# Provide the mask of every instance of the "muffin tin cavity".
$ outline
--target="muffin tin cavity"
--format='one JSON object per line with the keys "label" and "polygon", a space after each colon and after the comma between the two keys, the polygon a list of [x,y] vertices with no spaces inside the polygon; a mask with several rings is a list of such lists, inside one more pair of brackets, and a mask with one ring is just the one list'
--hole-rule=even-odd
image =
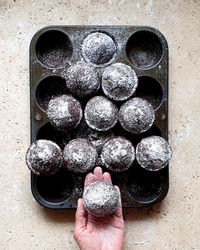
{"label": "muffin tin cavity", "polygon": [[153,124],[153,125],[149,130],[144,133],[136,135],[135,134],[134,140],[134,144],[136,145],[144,138],[151,136],[162,136],[162,133],[160,129],[157,125]]}
{"label": "muffin tin cavity", "polygon": [[71,194],[73,186],[72,178],[70,174],[67,170],[61,168],[55,175],[46,177],[38,177],[36,185],[38,193],[40,197],[48,202],[53,203],[59,203],[65,201]]}
{"label": "muffin tin cavity", "polygon": [[53,141],[59,145],[61,149],[64,149],[65,146],[73,137],[71,133],[72,132],[65,133],[67,132],[60,131],[53,127],[50,123],[45,123],[38,131],[37,136],[37,140],[41,139],[45,139]]}
{"label": "muffin tin cavity", "polygon": [[45,111],[47,110],[48,104],[51,99],[60,95],[68,93],[67,92],[67,87],[66,89],[65,79],[61,77],[57,76],[48,76],[41,80],[38,85],[36,91],[36,99],[40,107]]}
{"label": "muffin tin cavity", "polygon": [[[104,172],[109,172],[114,185],[118,185],[120,188],[123,207],[149,207],[162,200],[167,194],[169,182],[168,165],[155,173],[142,168],[135,158],[129,169],[119,172],[115,172],[111,169],[107,168],[101,159],[102,148],[108,140],[118,137],[123,137],[130,141],[135,148],[142,139],[154,135],[160,136],[167,140],[168,130],[168,48],[166,39],[159,31],[151,27],[143,26],[53,26],[44,28],[35,34],[30,44],[30,80],[31,144],[36,140],[45,139],[55,142],[62,150],[72,140],[79,138],[89,140],[96,149],[98,154],[96,166],[101,166]],[[33,195],[38,202],[45,207],[56,209],[76,208],[78,198],[82,197],[86,173],[70,172],[62,166],[55,175],[42,177],[31,174],[31,186]],[[154,118],[146,132],[136,134],[126,131],[120,123],[119,112],[121,106],[132,99],[140,97],[143,102],[149,101]],[[63,95],[69,95],[77,99],[82,108],[82,119],[76,127],[60,130],[51,124],[48,111],[48,103]],[[135,72],[135,85],[131,85],[129,81],[123,81],[122,85],[130,85],[128,93],[124,98],[114,98],[103,90],[103,73],[115,65],[124,65]],[[87,65],[83,74],[77,65]],[[112,71],[111,76],[118,81],[119,75]],[[104,109],[101,101],[105,99],[107,104]],[[95,101],[89,106],[100,95],[100,102]],[[123,88],[118,90],[117,96],[122,92]],[[92,87],[91,80],[94,84],[95,79],[97,83]],[[81,85],[87,81],[86,88]],[[94,119],[94,111],[95,107],[97,111]],[[113,86],[114,91],[119,86]],[[105,121],[109,124],[105,127]]]}
{"label": "muffin tin cavity", "polygon": [[141,168],[139,165],[135,164],[135,165],[132,172],[128,178],[128,182],[127,183],[129,195],[131,196],[134,201],[141,203],[150,203],[156,200],[160,195],[162,191],[163,173],[164,172],[153,172],[153,173]]}
{"label": "muffin tin cavity", "polygon": [[58,30],[50,30],[45,32],[41,35],[37,41],[36,46],[36,54],[39,61],[45,66],[51,68],[58,68],[64,66],[69,59],[72,55],[72,44],[69,38],[65,33]]}
{"label": "muffin tin cavity", "polygon": [[148,76],[142,76],[140,77],[139,78],[139,82],[138,87],[136,91],[135,96],[143,98],[150,102],[155,110],[159,107],[162,101],[163,93],[160,83],[153,78]]}
{"label": "muffin tin cavity", "polygon": [[146,69],[154,67],[160,60],[162,56],[162,45],[160,40],[156,34],[152,32],[146,30],[142,30],[132,34],[132,35],[129,39],[126,46],[127,55],[130,61],[133,65],[134,66],[140,69]]}

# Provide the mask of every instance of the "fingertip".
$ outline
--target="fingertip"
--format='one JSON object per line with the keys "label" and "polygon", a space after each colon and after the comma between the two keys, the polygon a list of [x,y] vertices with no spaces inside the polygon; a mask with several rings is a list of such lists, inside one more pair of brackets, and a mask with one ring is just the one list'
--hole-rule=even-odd
{"label": "fingertip", "polygon": [[120,190],[118,186],[116,184],[115,187],[120,194]]}
{"label": "fingertip", "polygon": [[100,167],[95,167],[94,171],[94,175],[95,181],[101,181],[103,177],[102,168]]}
{"label": "fingertip", "polygon": [[121,203],[121,194],[120,189],[116,184],[115,187],[117,189],[119,196],[119,203]]}
{"label": "fingertip", "polygon": [[98,166],[94,168],[94,175],[97,174],[102,174],[102,168]]}
{"label": "fingertip", "polygon": [[112,182],[111,177],[109,173],[107,172],[106,171],[103,175],[103,180],[109,182],[113,183]]}
{"label": "fingertip", "polygon": [[80,198],[78,200],[78,204],[77,209],[75,215],[75,232],[78,228],[79,229],[85,226],[87,222],[87,212],[84,205],[83,200],[84,199]]}
{"label": "fingertip", "polygon": [[87,174],[85,178],[84,187],[84,189],[86,189],[88,185],[89,186],[93,181],[94,183],[94,176],[91,172]]}
{"label": "fingertip", "polygon": [[77,202],[79,204],[77,206],[80,208],[83,203],[83,199],[81,198],[79,198]]}

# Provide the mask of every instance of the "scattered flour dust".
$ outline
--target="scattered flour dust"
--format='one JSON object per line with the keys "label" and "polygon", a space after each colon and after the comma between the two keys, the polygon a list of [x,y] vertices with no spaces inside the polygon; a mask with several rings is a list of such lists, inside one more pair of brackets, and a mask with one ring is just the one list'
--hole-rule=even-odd
{"label": "scattered flour dust", "polygon": [[192,129],[194,125],[194,121],[189,117],[188,116],[184,117],[180,114],[179,115],[181,119],[181,125],[176,129],[171,131],[169,140],[172,145],[176,148],[178,143],[181,142],[190,136],[192,132]]}
{"label": "scattered flour dust", "polygon": [[125,236],[126,240],[125,241],[127,245],[126,247],[129,249],[135,248],[132,246],[143,246],[147,247],[149,243],[155,243],[153,242],[157,241],[156,230],[157,232],[156,226],[156,222],[152,219],[148,218],[148,219],[143,221],[141,220],[135,221],[134,229],[131,225],[131,223],[128,223]]}

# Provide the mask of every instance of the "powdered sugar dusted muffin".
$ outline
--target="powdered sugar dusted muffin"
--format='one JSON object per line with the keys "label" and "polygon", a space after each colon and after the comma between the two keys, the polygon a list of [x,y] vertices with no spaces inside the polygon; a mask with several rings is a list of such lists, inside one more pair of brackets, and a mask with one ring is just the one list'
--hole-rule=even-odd
{"label": "powdered sugar dusted muffin", "polygon": [[155,115],[154,110],[151,104],[147,101],[141,98],[133,98],[121,105],[119,112],[119,121],[121,125],[125,130],[134,134],[137,134],[142,133],[148,130],[153,124],[155,119]]}
{"label": "powdered sugar dusted muffin", "polygon": [[26,157],[26,163],[28,167],[32,172],[33,174],[41,176],[53,175],[54,174],[58,171],[62,164],[63,157],[62,156],[62,152],[58,145],[55,143],[49,140],[37,140],[30,146],[27,152]]}
{"label": "powdered sugar dusted muffin", "polygon": [[67,88],[69,89],[71,93],[79,97],[85,97],[90,95],[94,93],[99,89],[100,83],[100,77],[96,69],[88,63],[79,61],[81,62],[79,62],[73,65],[68,69],[65,77],[66,81]]}
{"label": "powdered sugar dusted muffin", "polygon": [[102,96],[96,96],[89,100],[85,108],[84,114],[86,122],[90,128],[91,128],[98,131],[106,131],[114,127],[118,120],[118,110],[115,104],[114,104],[109,100],[106,98]]}
{"label": "powdered sugar dusted muffin", "polygon": [[97,152],[95,148],[90,141],[89,141],[85,139],[79,138],[77,139],[71,140],[65,147],[63,153],[64,163],[64,167],[65,167],[70,171],[78,173],[85,173],[89,171],[95,166],[97,159],[98,155]]}
{"label": "powdered sugar dusted muffin", "polygon": [[159,170],[165,167],[168,163],[171,157],[171,150],[169,145],[166,140],[161,137],[157,136],[151,136],[141,140],[141,142],[137,145],[136,152],[136,157],[139,164],[144,168],[148,170],[155,171]]}
{"label": "powdered sugar dusted muffin", "polygon": [[101,155],[101,159],[103,163],[108,169],[113,171],[116,172],[121,172],[126,170],[130,168],[132,165],[134,161],[135,157],[135,151],[134,147],[130,141],[125,138],[121,137],[116,137],[109,140],[104,144]]}
{"label": "powdered sugar dusted muffin", "polygon": [[104,70],[102,77],[102,88],[105,95],[112,99],[116,101],[121,101],[126,100],[132,96],[135,92],[138,85],[138,79],[135,72],[131,67],[121,63],[115,63]]}
{"label": "powdered sugar dusted muffin", "polygon": [[80,103],[76,99],[71,96],[67,95],[61,95],[50,100],[49,105],[48,103],[47,115],[50,122],[54,127],[60,130],[70,130],[74,128],[80,123],[82,116],[82,108]]}
{"label": "powdered sugar dusted muffin", "polygon": [[119,194],[117,190],[111,183],[103,181],[98,181],[89,185],[85,190],[83,194],[83,199],[86,210],[91,214],[98,217],[101,217],[113,214],[117,208],[119,203]]}
{"label": "powdered sugar dusted muffin", "polygon": [[106,64],[110,62],[114,57],[117,49],[115,43],[112,38],[108,35],[104,33],[100,32],[94,32],[90,34],[84,39],[82,46],[82,53],[85,60],[94,64],[99,65]]}

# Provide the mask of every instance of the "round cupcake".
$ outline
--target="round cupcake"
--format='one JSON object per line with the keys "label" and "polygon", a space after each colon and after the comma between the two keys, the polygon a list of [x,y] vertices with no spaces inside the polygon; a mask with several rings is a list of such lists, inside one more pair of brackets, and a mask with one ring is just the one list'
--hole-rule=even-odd
{"label": "round cupcake", "polygon": [[85,190],[83,194],[83,199],[86,210],[91,214],[97,217],[102,217],[113,214],[117,208],[119,203],[119,194],[117,190],[111,183],[104,181],[98,181],[89,185]]}
{"label": "round cupcake", "polygon": [[136,98],[131,99],[123,104],[120,108],[119,113],[119,121],[121,125],[124,129],[125,130],[134,134],[139,134],[144,132],[151,128],[153,124],[155,119],[155,115],[154,110],[151,104],[147,101],[141,98]]}
{"label": "round cupcake", "polygon": [[166,140],[159,136],[151,136],[141,140],[141,142],[137,145],[136,150],[136,158],[141,167],[151,171],[156,171],[161,169],[165,167],[168,163],[171,157],[171,152],[170,147]]}
{"label": "round cupcake", "polygon": [[111,139],[106,142],[103,147],[101,155],[101,159],[106,168],[115,172],[122,172],[130,168],[133,164],[135,157],[135,151],[134,147],[130,141],[125,138],[119,136]]}
{"label": "round cupcake", "polygon": [[58,171],[62,164],[63,159],[61,150],[57,144],[49,140],[37,140],[30,146],[27,152],[26,157],[26,163],[28,167],[32,172],[34,174],[40,176],[46,176],[55,174]]}
{"label": "round cupcake", "polygon": [[82,46],[82,52],[84,59],[88,62],[90,62],[96,65],[101,65],[106,64],[111,62],[115,55],[117,50],[116,44],[110,36],[104,33],[100,32],[94,32],[90,34],[84,39]]}
{"label": "round cupcake", "polygon": [[49,120],[52,125],[56,128],[60,130],[71,130],[75,128],[80,122],[82,117],[82,108],[80,103],[76,99],[71,96],[67,95],[62,95],[51,99],[48,105],[47,114]]}
{"label": "round cupcake", "polygon": [[100,77],[97,71],[94,67],[89,64],[85,62],[78,62],[70,67],[67,71],[65,78],[66,80],[66,85],[69,90],[72,94],[77,96],[80,97],[84,97],[89,96],[93,94],[99,89],[100,83]]}
{"label": "round cupcake", "polygon": [[65,169],[66,168],[70,171],[77,173],[85,173],[89,171],[95,166],[97,159],[98,155],[96,150],[95,148],[90,141],[89,141],[85,139],[80,138],[72,140],[65,146],[63,153],[64,165]]}
{"label": "round cupcake", "polygon": [[115,104],[114,104],[106,98],[102,96],[96,96],[89,100],[87,104],[86,105],[84,113],[86,124],[91,128],[98,131],[106,131],[114,127],[118,120],[118,110]]}
{"label": "round cupcake", "polygon": [[126,100],[132,96],[135,92],[138,85],[138,79],[135,72],[131,67],[121,63],[115,63],[104,70],[102,77],[102,88],[105,95],[112,99],[116,101],[122,101]]}

